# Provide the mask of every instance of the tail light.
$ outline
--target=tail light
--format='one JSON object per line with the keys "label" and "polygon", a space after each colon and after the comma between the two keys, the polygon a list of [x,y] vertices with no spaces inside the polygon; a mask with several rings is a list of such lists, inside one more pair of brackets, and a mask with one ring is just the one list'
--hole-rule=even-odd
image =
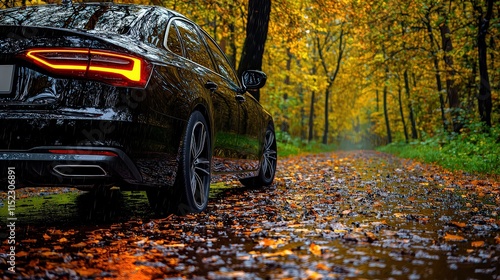
{"label": "tail light", "polygon": [[96,150],[85,150],[77,149],[79,150],[73,149],[52,149],[48,151],[53,154],[57,154],[78,155],[87,155],[108,156],[114,156],[112,157],[119,156],[114,152],[110,151]]}
{"label": "tail light", "polygon": [[119,53],[101,50],[87,49],[53,48],[45,49],[30,49],[23,52],[18,56],[23,59],[34,64],[49,72],[59,75],[90,79],[100,81],[115,86],[145,88],[151,72],[151,66],[147,61],[142,58],[126,54]]}

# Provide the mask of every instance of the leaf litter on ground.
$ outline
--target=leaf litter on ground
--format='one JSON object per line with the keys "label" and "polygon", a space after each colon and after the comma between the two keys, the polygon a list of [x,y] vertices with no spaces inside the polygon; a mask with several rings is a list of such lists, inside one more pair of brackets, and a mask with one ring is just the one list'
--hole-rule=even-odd
{"label": "leaf litter on ground", "polygon": [[[119,221],[95,225],[88,221],[67,226],[22,223],[18,235],[16,274],[21,278],[40,277],[57,278],[62,277],[136,279],[195,277],[215,279],[354,278],[378,278],[403,277],[417,279],[460,277],[494,279],[500,277],[500,220],[500,186],[498,178],[457,172],[453,173],[438,167],[371,151],[353,151],[300,156],[280,159],[275,184],[266,188],[228,188],[211,198],[208,209],[204,213],[182,216],[171,215],[164,218],[140,213]],[[7,255],[0,253],[0,266],[5,272]],[[147,202],[143,196],[137,203],[138,208],[147,207]],[[225,178],[224,184],[235,186],[234,180]],[[8,245],[4,240],[1,252],[7,252]],[[119,205],[113,213],[132,209],[121,209]]]}

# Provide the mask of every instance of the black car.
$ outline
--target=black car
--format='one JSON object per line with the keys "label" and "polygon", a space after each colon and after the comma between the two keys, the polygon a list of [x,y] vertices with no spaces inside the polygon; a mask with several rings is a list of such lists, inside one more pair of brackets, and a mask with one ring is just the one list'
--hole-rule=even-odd
{"label": "black car", "polygon": [[234,174],[245,184],[259,186],[272,184],[275,175],[277,152],[273,120],[271,116],[247,90],[258,89],[266,83],[265,73],[253,70],[245,71],[240,80],[224,54],[214,40],[197,25],[177,12],[156,6],[122,5],[107,3],[72,4],[32,6],[0,10],[0,178],[6,180],[9,168],[16,171],[16,183],[21,186],[69,186],[87,190],[104,190],[118,187],[123,190],[145,190],[152,208],[164,212],[199,212],[206,209],[211,178],[215,174]]}

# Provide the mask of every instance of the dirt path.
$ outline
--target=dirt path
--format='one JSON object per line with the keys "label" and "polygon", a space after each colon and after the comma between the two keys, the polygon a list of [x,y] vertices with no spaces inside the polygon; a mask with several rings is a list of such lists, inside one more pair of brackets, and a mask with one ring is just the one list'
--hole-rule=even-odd
{"label": "dirt path", "polygon": [[[156,218],[148,209],[144,194],[126,193],[105,203],[106,207],[88,208],[88,198],[76,195],[58,203],[51,198],[36,211],[20,216],[16,233],[16,274],[7,274],[8,246],[4,241],[0,251],[0,275],[24,277],[37,276],[53,279],[63,277],[143,279],[176,277],[222,279],[338,279],[363,278],[388,279],[500,279],[500,189],[498,181],[461,174],[453,174],[433,167],[371,151],[354,151],[286,158],[279,161],[279,171],[275,185],[262,189],[230,188],[238,182],[215,184],[209,207],[204,214]],[[31,207],[28,200],[23,202],[25,210]],[[2,224],[1,233],[8,230]]]}

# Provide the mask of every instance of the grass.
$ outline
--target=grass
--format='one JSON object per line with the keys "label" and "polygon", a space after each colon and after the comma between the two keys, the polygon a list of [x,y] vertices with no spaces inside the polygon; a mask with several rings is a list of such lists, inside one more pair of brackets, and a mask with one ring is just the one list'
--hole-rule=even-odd
{"label": "grass", "polygon": [[377,150],[394,154],[401,157],[417,159],[429,163],[435,163],[451,170],[461,170],[466,172],[470,172],[488,174],[495,174],[500,175],[500,140],[499,136],[500,129],[496,128],[486,129],[480,125],[469,125],[459,134],[440,134],[422,141],[417,141],[409,143],[392,143]]}

